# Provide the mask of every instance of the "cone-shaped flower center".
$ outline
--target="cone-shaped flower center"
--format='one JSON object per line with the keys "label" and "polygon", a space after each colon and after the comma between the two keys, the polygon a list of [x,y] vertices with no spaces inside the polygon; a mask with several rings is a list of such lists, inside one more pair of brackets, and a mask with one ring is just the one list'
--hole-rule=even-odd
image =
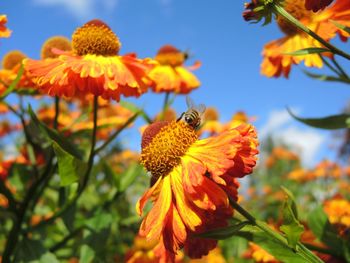
{"label": "cone-shaped flower center", "polygon": [[219,114],[215,108],[213,107],[209,107],[205,110],[204,115],[204,119],[207,121],[217,121],[219,118]]}
{"label": "cone-shaped flower center", "polygon": [[164,65],[179,66],[183,64],[185,60],[185,54],[174,47],[170,45],[165,45],[159,50],[155,58],[160,64]]}
{"label": "cone-shaped flower center", "polygon": [[18,50],[14,50],[9,52],[3,57],[2,64],[2,65],[4,69],[10,70],[14,69],[17,65],[21,64],[23,59],[26,58],[26,55],[20,51]]}
{"label": "cone-shaped flower center", "polygon": [[189,147],[196,141],[198,137],[194,129],[186,123],[181,121],[173,121],[171,122],[157,122],[150,125],[144,132],[142,138],[142,143],[141,162],[148,171],[152,173],[152,178],[158,178],[167,175],[172,169],[174,167],[180,163],[181,158],[186,152]]}
{"label": "cone-shaped flower center", "polygon": [[[303,0],[288,0],[284,1],[284,9],[288,12],[298,20],[300,21],[303,20],[308,20],[312,18],[312,11],[309,11],[305,9],[305,1]],[[283,18],[279,16],[277,18],[277,23],[282,32],[284,32],[286,35],[291,36],[296,34],[300,32],[295,26],[291,24]]]}
{"label": "cone-shaped flower center", "polygon": [[41,52],[41,58],[43,59],[50,58],[54,58],[58,56],[58,55],[52,52],[52,49],[55,48],[62,51],[69,51],[72,49],[71,44],[68,38],[61,36],[55,36],[46,40],[42,47]]}
{"label": "cone-shaped flower center", "polygon": [[120,49],[121,44],[118,38],[108,26],[103,22],[99,20],[91,20],[75,31],[72,36],[72,43],[73,49],[76,54],[80,56],[90,54],[106,56],[110,56],[117,55]]}

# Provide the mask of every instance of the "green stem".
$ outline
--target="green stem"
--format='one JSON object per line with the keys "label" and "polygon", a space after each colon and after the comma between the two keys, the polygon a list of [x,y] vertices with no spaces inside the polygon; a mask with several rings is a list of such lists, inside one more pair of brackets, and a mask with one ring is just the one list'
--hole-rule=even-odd
{"label": "green stem", "polygon": [[93,109],[93,128],[91,142],[90,154],[89,154],[87,170],[86,170],[84,178],[82,184],[79,186],[78,191],[78,192],[79,197],[81,193],[82,193],[86,186],[88,182],[91,172],[93,165],[94,158],[95,154],[96,136],[97,132],[97,115],[98,109],[98,96],[96,95],[94,96]]}
{"label": "green stem", "polygon": [[136,112],[133,116],[128,119],[126,123],[125,123],[114,133],[98,148],[94,151],[95,156],[97,154],[107,146],[109,145],[111,141],[112,141],[127,127],[136,119],[141,112]]}
{"label": "green stem", "polygon": [[340,73],[341,76],[347,79],[349,79],[349,76],[347,74],[336,60],[337,59],[333,58],[331,59],[336,68],[340,71],[341,75]]}
{"label": "green stem", "polygon": [[308,28],[290,14],[281,6],[277,5],[273,5],[272,7],[274,12],[279,15],[281,16],[289,22],[294,25],[299,29],[306,33],[318,41],[325,47],[329,49],[332,53],[339,55],[349,60],[350,60],[350,55],[344,52],[323,39],[318,35],[314,32]]}
{"label": "green stem", "polygon": [[326,248],[321,247],[313,245],[314,244],[307,243],[303,243],[304,246],[309,249],[313,251],[319,252],[319,253],[331,255],[337,257],[341,256],[340,255],[335,253],[332,251]]}
{"label": "green stem", "polygon": [[[257,220],[247,211],[228,195],[229,201],[230,201],[230,205],[244,217],[253,225],[259,228],[281,244],[286,247],[290,249],[295,253],[295,251],[290,247],[288,245],[286,238],[277,232],[273,230],[264,222]],[[297,246],[299,254],[303,254],[304,257],[308,259],[308,262],[315,263],[321,263],[323,262],[304,246],[299,242],[298,242]]]}
{"label": "green stem", "polygon": [[164,118],[165,111],[166,111],[169,105],[168,106],[169,102],[169,98],[170,94],[169,92],[166,92],[164,99],[162,110],[161,116],[161,120],[165,119]]}
{"label": "green stem", "polygon": [[51,217],[44,221],[42,221],[33,227],[28,227],[27,232],[31,231],[35,229],[39,229],[44,226],[53,222],[60,217],[69,209],[75,204],[83,192],[87,185],[89,180],[90,175],[92,170],[95,153],[96,138],[97,130],[98,96],[94,96],[93,109],[93,129],[92,133],[90,153],[88,158],[88,162],[86,171],[84,175],[82,183],[79,186],[77,193],[73,199],[60,210]]}
{"label": "green stem", "polygon": [[322,60],[325,65],[332,71],[337,75],[340,76],[341,74],[341,72],[340,72],[329,63],[321,54],[318,54],[319,56]]}
{"label": "green stem", "polygon": [[58,119],[60,111],[59,104],[60,99],[59,98],[57,95],[55,98],[55,114],[54,118],[53,127],[56,131],[58,127]]}

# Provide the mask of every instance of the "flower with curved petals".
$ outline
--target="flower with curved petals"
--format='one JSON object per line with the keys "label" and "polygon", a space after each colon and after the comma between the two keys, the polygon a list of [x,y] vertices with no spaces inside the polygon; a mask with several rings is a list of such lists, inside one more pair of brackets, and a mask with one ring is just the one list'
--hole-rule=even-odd
{"label": "flower with curved petals", "polygon": [[[174,47],[170,45],[164,45],[158,52],[154,59],[160,63],[150,72],[149,76],[151,80],[151,86],[153,91],[157,93],[164,92],[172,92],[180,94],[187,94],[200,86],[200,83],[196,76],[191,73],[188,68],[183,65],[185,61],[185,54]],[[199,67],[199,62],[191,68],[195,69]]]}
{"label": "flower with curved petals", "polygon": [[333,2],[333,0],[305,0],[305,8],[308,10],[312,10],[314,12],[318,12],[316,11],[322,10]]}
{"label": "flower with curved petals", "polygon": [[[294,26],[290,24],[281,17],[277,17],[277,23],[282,32],[285,33],[285,37],[273,41],[265,45],[262,53],[263,57],[263,61],[261,65],[261,73],[268,77],[278,77],[282,75],[287,78],[291,70],[292,64],[299,64],[303,61],[306,67],[316,67],[320,68],[324,65],[318,54],[313,54],[297,56],[287,55],[290,53],[302,49],[314,47],[320,48],[324,47],[319,42],[307,34],[299,30]],[[304,0],[286,0],[283,7],[298,20],[325,40],[328,41],[333,38],[338,34],[343,41],[350,35],[340,30],[330,21],[334,21],[346,26],[350,26],[350,1],[337,0],[331,7],[317,13],[314,13],[305,9]]]}
{"label": "flower with curved petals", "polygon": [[7,28],[5,24],[7,23],[7,16],[5,15],[0,15],[0,37],[5,38],[7,38],[11,36],[12,31]]}
{"label": "flower with curved petals", "polygon": [[183,121],[164,122],[155,122],[145,130],[142,137],[142,143],[141,162],[152,175],[151,187],[141,198],[137,204],[137,211],[141,215],[147,200],[152,200],[153,206],[144,218],[140,228],[139,234],[150,240],[161,240],[162,245],[160,249],[164,250],[168,258],[173,258],[179,249],[184,248],[186,253],[192,258],[200,258],[216,247],[217,241],[209,239],[197,238],[193,235],[219,227],[226,226],[228,218],[232,217],[233,211],[229,204],[228,194],[232,199],[237,200],[238,177],[251,173],[256,162],[257,142],[255,130],[251,125],[245,124],[212,137],[200,140],[192,127]]}
{"label": "flower with curved petals", "polygon": [[63,96],[70,97],[88,94],[93,94],[108,99],[120,100],[120,96],[139,96],[147,90],[147,85],[144,81],[148,73],[153,67],[155,63],[152,59],[138,59],[134,54],[130,54],[122,56],[117,55],[121,45],[118,38],[106,24],[99,20],[92,20],[76,30],[73,34],[72,39],[73,52],[62,52],[58,50],[51,50],[60,55],[56,58],[34,61],[36,60],[25,60],[25,69],[30,72],[36,84],[40,85],[40,89],[49,95],[54,96]]}

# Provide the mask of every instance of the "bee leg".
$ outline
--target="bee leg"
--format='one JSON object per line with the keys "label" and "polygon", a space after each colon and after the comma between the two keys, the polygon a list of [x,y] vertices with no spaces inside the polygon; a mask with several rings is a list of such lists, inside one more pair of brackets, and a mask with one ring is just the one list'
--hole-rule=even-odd
{"label": "bee leg", "polygon": [[176,121],[177,122],[181,120],[185,113],[184,111]]}

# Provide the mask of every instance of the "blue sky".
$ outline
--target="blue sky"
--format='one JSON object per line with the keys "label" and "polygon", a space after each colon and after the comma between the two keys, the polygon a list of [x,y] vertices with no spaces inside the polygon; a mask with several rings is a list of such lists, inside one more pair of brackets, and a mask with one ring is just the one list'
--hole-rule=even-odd
{"label": "blue sky", "polygon": [[[202,67],[195,72],[203,85],[190,95],[194,101],[218,108],[222,120],[227,122],[236,110],[243,110],[257,118],[255,124],[263,135],[275,130],[275,135],[292,143],[296,142],[304,152],[307,163],[313,163],[325,156],[331,156],[328,148],[332,143],[330,133],[310,128],[300,124],[290,118],[285,110],[286,105],[296,110],[300,115],[310,117],[324,116],[339,113],[348,101],[349,87],[343,84],[325,83],[309,79],[295,66],[289,79],[270,79],[260,75],[261,51],[264,44],[283,35],[274,24],[264,27],[258,24],[249,24],[242,19],[243,1],[221,0],[223,1],[175,0],[19,0],[0,2],[1,12],[8,15],[8,27],[14,31],[10,39],[0,39],[0,56],[13,49],[20,49],[31,58],[38,58],[42,44],[49,36],[60,35],[70,37],[75,28],[92,19],[97,18],[106,22],[119,37],[122,43],[121,53],[137,52],[140,57],[154,56],[160,46],[167,44],[172,44],[183,50],[189,49],[194,57],[190,63],[200,59]],[[141,105],[145,105],[146,110],[152,114],[159,110],[163,101],[163,95],[147,94],[134,101]],[[179,113],[186,109],[184,97],[179,97],[174,104]],[[131,136],[129,140],[134,141],[135,136]]]}

